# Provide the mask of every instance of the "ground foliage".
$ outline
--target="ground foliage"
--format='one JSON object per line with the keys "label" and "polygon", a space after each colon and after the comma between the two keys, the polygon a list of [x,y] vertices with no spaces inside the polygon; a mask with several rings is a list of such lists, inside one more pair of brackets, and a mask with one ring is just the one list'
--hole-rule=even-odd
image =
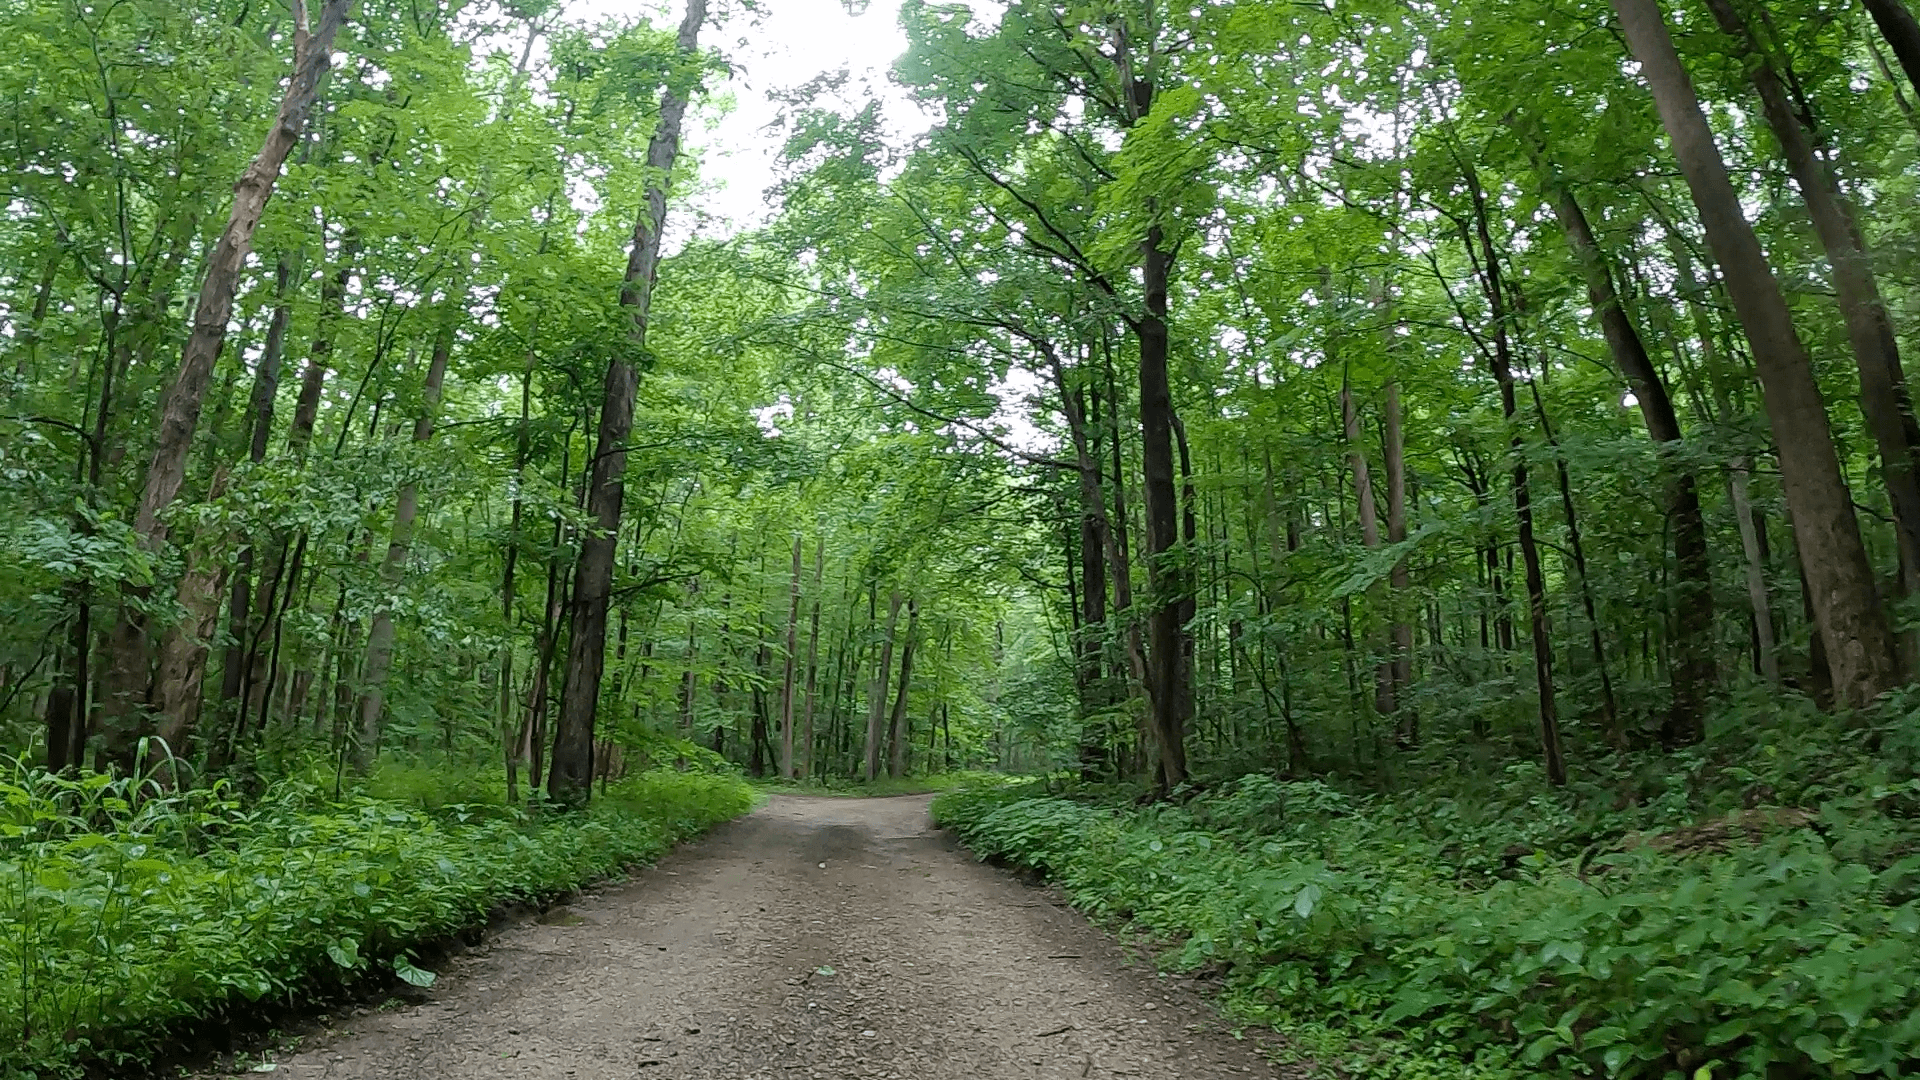
{"label": "ground foliage", "polygon": [[132,1068],[183,1023],[232,1015],[264,1002],[295,1000],[383,969],[419,986],[434,978],[414,963],[418,948],[485,922],[490,912],[515,902],[538,903],[652,860],[674,845],[748,809],[752,790],[732,773],[647,771],[613,783],[587,816],[539,817],[497,801],[464,802],[461,783],[442,783],[433,797],[414,775],[383,777],[341,798],[296,777],[247,800],[223,783],[171,795],[99,774],[60,777],[14,764],[0,781],[0,1022],[6,1030],[0,1076],[59,1076],[86,1062]]}
{"label": "ground foliage", "polygon": [[1920,714],[1910,697],[1856,724],[1820,723],[1803,706],[1750,703],[1721,712],[1707,742],[1674,761],[1631,755],[1592,764],[1560,792],[1543,793],[1532,766],[1387,792],[1253,773],[1195,790],[1187,800],[1136,807],[1123,793],[1058,780],[941,795],[934,813],[981,855],[1038,870],[1067,888],[1077,906],[1167,944],[1166,964],[1224,975],[1233,1008],[1368,1076],[1510,1075],[1758,1078],[1911,1074],[1920,1064],[1920,990],[1909,976],[1920,958]]}

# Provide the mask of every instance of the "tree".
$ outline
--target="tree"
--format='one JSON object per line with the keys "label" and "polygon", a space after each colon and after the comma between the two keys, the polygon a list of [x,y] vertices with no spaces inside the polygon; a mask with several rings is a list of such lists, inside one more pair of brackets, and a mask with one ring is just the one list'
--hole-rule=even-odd
{"label": "tree", "polygon": [[1891,639],[1832,440],[1825,403],[1766,257],[1746,218],[1655,0],[1614,0],[1623,31],[1641,65],[1714,252],[1726,276],[1727,290],[1753,353],[1779,452],[1781,469],[1801,563],[1813,590],[1814,609],[1840,703],[1862,707],[1892,686],[1897,678]]}
{"label": "tree", "polygon": [[[647,348],[648,319],[660,257],[669,183],[679,151],[681,128],[691,88],[672,82],[661,93],[657,127],[647,148],[648,180],[619,299],[631,322],[627,340],[610,350],[587,490],[587,509],[596,530],[583,537],[574,571],[573,602],[561,713],[555,726],[549,795],[560,803],[581,803],[590,797],[595,723],[605,662],[607,615],[625,495],[624,474],[640,367]],[[690,0],[675,41],[684,65],[696,58],[698,33],[706,17],[705,0]],[[694,71],[679,72],[680,79],[693,78]]]}

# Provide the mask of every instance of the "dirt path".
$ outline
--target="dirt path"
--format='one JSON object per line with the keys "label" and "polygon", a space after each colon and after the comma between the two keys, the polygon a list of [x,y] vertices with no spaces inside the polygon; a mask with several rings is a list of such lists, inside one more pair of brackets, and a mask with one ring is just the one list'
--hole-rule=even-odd
{"label": "dirt path", "polygon": [[513,929],[453,963],[420,1005],[368,1014],[278,1063],[273,1075],[298,1080],[487,1080],[536,1077],[545,1080],[994,1080],[1104,1077],[1211,1078],[1279,1075],[1249,1047],[1228,1035],[1202,1002],[1176,982],[1128,964],[1118,946],[1042,893],[972,859],[930,826],[925,796],[859,800],[775,796],[768,805],[620,885]]}

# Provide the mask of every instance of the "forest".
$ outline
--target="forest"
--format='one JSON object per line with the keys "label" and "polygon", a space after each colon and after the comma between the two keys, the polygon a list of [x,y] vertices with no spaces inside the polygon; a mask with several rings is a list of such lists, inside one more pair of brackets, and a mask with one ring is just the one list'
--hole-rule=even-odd
{"label": "forest", "polygon": [[1920,428],[1905,371],[1920,345],[1920,26],[1908,0],[1203,0],[903,0],[890,88],[928,120],[913,131],[844,71],[777,90],[779,168],[764,220],[736,229],[690,207],[726,173],[700,136],[735,103],[739,36],[764,13],[752,0],[596,15],[550,0],[0,0],[6,185],[0,265],[0,1075],[55,1077],[149,1061],[191,1028],[372,976],[429,984],[425,947],[496,909],[620,873],[751,807],[758,791],[950,791],[933,809],[976,853],[1050,877],[1098,920],[1163,946],[1160,963],[1212,980],[1224,1008],[1337,1075],[1763,1078],[1913,1075],[1920,1055]]}

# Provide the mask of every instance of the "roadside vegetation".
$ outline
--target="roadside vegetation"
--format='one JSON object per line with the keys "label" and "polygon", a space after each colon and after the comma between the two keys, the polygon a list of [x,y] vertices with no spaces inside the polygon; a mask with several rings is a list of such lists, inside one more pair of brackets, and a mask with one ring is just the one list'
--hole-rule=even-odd
{"label": "roadside vegetation", "polygon": [[1158,946],[1162,965],[1218,980],[1235,1015],[1278,1028],[1296,1053],[1368,1078],[1513,1077],[1755,1078],[1913,1075],[1920,1061],[1920,899],[1920,702],[1906,696],[1850,724],[1755,699],[1717,713],[1705,742],[1673,756],[1629,754],[1591,760],[1561,790],[1544,789],[1532,764],[1492,772],[1452,754],[1420,755],[1432,778],[1399,789],[1256,773],[1194,787],[1167,801],[1139,806],[1134,789],[1084,785],[1068,776],[959,791],[937,798],[934,813],[982,856],[1041,873],[1065,889],[1079,908]]}
{"label": "roadside vegetation", "polygon": [[0,1076],[58,1076],[87,1067],[132,1070],[185,1026],[298,1002],[376,975],[425,986],[435,978],[414,959],[451,935],[484,928],[490,914],[515,904],[537,905],[650,862],[674,845],[750,808],[753,793],[735,774],[655,770],[614,781],[588,813],[540,816],[498,801],[454,801],[471,794],[448,782],[433,796],[412,776],[375,776],[366,789],[400,798],[351,791],[340,797],[302,778],[286,779],[249,798],[225,782],[169,793],[143,777],[57,776],[10,763],[0,788]]}

